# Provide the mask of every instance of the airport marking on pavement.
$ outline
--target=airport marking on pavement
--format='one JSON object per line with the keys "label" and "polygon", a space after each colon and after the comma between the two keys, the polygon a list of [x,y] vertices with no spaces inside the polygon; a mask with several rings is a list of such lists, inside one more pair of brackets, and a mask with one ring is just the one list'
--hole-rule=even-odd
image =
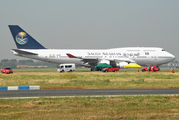
{"label": "airport marking on pavement", "polygon": [[41,97],[43,96],[35,97],[0,97],[0,99],[32,99],[47,98],[69,98],[84,97],[95,97],[93,98],[98,97],[115,97],[130,96],[144,96],[142,97],[149,96],[179,96],[179,94],[164,94],[160,95],[162,94],[155,95],[151,94],[152,95],[144,95],[140,94],[142,95],[98,95],[84,96],[47,96]]}
{"label": "airport marking on pavement", "polygon": [[40,88],[40,86],[6,86],[4,87],[0,87],[0,91],[5,90],[39,90]]}

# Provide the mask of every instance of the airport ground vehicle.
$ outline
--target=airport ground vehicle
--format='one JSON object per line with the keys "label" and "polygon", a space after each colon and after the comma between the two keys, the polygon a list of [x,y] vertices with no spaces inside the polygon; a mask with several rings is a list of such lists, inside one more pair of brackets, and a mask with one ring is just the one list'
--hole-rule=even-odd
{"label": "airport ground vehicle", "polygon": [[144,68],[142,68],[142,72],[148,71],[157,72],[155,71],[160,71],[159,67],[154,65],[152,68],[151,66]]}
{"label": "airport ground vehicle", "polygon": [[60,64],[57,68],[57,72],[71,72],[75,71],[76,67],[75,69],[75,64]]}
{"label": "airport ground vehicle", "polygon": [[9,67],[3,67],[5,68],[1,69],[1,73],[7,73],[5,74],[13,73],[13,70]]}
{"label": "airport ground vehicle", "polygon": [[103,68],[102,71],[105,72],[114,72],[119,71],[119,68],[107,67],[109,68]]}

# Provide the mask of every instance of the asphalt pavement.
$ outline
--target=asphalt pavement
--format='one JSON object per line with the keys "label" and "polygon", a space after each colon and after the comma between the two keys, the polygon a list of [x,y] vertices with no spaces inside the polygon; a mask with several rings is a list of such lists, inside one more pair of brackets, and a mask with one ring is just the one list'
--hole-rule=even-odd
{"label": "asphalt pavement", "polygon": [[50,90],[14,90],[0,91],[0,98],[9,97],[39,97],[56,96],[64,96],[68,97],[73,96],[105,96],[122,95],[178,95],[179,93],[179,89],[52,89]]}

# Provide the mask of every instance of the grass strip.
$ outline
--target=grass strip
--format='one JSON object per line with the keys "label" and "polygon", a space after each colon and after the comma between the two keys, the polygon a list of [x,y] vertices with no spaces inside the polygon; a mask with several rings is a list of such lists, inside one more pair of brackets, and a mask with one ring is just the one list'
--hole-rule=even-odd
{"label": "grass strip", "polygon": [[36,119],[92,119],[179,119],[179,96],[122,96],[120,97],[93,97],[86,97],[64,98],[50,98],[28,99],[20,99],[6,100],[0,99],[0,119],[29,119],[27,120]]}
{"label": "grass strip", "polygon": [[48,72],[15,72],[12,74],[0,74],[0,86],[40,86],[41,89],[86,89],[107,88],[179,88],[179,72],[175,72],[174,74],[170,72],[158,72],[154,73],[150,72],[140,72],[138,73],[133,71],[127,72],[118,72],[112,73],[114,72],[105,73],[97,71],[98,72],[74,72],[70,73],[64,72],[66,73]]}

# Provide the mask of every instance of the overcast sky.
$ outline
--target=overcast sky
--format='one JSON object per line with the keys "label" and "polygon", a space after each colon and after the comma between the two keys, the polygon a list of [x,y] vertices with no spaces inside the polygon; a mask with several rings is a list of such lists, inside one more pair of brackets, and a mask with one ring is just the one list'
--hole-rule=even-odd
{"label": "overcast sky", "polygon": [[164,48],[169,52],[176,56],[179,61],[179,46],[178,42],[179,36],[179,0],[0,0],[0,59],[24,59],[26,58],[17,57],[12,54],[10,50],[16,47],[8,26],[9,25],[18,25],[22,28],[45,47],[47,48],[70,49],[75,48],[82,49],[80,48],[93,49],[105,49],[123,47],[160,47]]}

